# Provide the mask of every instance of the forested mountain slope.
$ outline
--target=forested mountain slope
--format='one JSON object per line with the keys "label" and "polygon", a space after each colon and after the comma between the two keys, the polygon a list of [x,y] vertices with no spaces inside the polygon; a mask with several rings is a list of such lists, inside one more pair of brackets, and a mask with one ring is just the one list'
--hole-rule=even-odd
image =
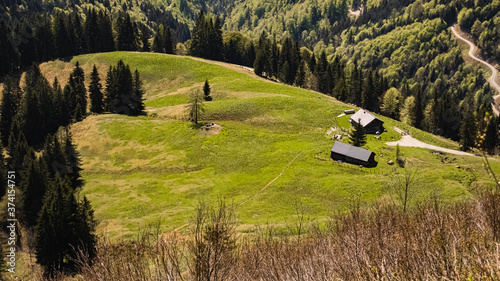
{"label": "forested mountain slope", "polygon": [[[0,75],[29,66],[34,61],[39,62],[78,54],[117,50],[128,51],[149,51],[186,54],[255,67],[256,73],[281,82],[315,90],[386,115],[430,132],[461,141],[464,151],[476,146],[477,127],[481,132],[488,131],[486,150],[493,154],[498,143],[498,120],[492,116],[490,101],[495,92],[487,83],[483,72],[465,63],[460,48],[448,27],[457,21],[464,30],[472,34],[484,57],[494,62],[498,55],[498,41],[499,1],[400,1],[390,0],[349,2],[345,0],[327,1],[271,1],[263,0],[241,1],[158,1],[107,0],[77,1],[11,1],[4,2],[0,8],[5,22],[0,22],[1,55]],[[350,15],[348,9],[360,9],[360,16]]]}

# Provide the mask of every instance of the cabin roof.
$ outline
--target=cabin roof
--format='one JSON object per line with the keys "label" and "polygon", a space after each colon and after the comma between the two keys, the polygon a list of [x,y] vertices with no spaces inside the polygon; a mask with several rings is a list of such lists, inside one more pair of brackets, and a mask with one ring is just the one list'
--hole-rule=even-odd
{"label": "cabin roof", "polygon": [[369,124],[375,120],[378,120],[383,123],[383,121],[378,118],[374,115],[368,111],[364,109],[359,109],[355,114],[350,117],[351,120],[357,123],[359,119],[360,120],[362,121],[360,122],[363,127],[365,127]]}
{"label": "cabin roof", "polygon": [[354,146],[340,142],[336,141],[333,146],[331,150],[331,152],[347,156],[348,157],[362,161],[369,162],[370,158],[373,153],[372,151]]}

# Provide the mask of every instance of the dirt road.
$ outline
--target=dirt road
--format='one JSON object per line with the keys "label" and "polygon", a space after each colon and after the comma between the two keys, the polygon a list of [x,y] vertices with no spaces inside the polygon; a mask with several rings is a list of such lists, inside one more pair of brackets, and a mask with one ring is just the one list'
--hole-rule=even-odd
{"label": "dirt road", "polygon": [[456,37],[465,42],[470,46],[469,55],[469,56],[475,60],[484,64],[490,68],[492,72],[492,74],[488,79],[490,85],[499,93],[493,97],[494,101],[492,104],[493,109],[494,113],[498,116],[500,112],[499,112],[498,108],[500,101],[500,86],[496,81],[496,77],[498,72],[495,67],[490,64],[487,62],[475,56],[474,54],[476,47],[473,43],[468,40],[460,35],[456,30],[455,26],[452,26],[451,29],[452,32]]}
{"label": "dirt road", "polygon": [[[409,135],[401,134],[403,135],[401,139],[401,140],[393,142],[387,142],[386,144],[390,146],[395,146],[399,144],[399,146],[404,147],[410,147],[425,148],[433,150],[457,155],[474,156],[473,154],[461,151],[444,148],[433,145],[428,144],[418,140],[414,138]],[[393,128],[397,131],[401,133],[403,131],[397,128]]]}

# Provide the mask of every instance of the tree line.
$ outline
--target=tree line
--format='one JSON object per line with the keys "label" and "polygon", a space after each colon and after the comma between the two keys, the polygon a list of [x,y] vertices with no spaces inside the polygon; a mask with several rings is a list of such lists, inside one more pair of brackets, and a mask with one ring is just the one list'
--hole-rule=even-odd
{"label": "tree line", "polygon": [[[85,75],[83,70],[77,62],[63,89],[56,77],[52,86],[42,74],[37,64],[33,65],[26,74],[23,87],[14,79],[7,76],[2,95],[2,102],[0,108],[0,150],[6,149],[8,157],[4,159],[4,154],[0,153],[0,172],[6,173],[6,167],[19,173],[19,202],[20,222],[27,230],[27,239],[35,249],[37,262],[46,268],[47,274],[51,274],[56,270],[75,270],[74,261],[80,251],[88,255],[90,261],[95,253],[95,221],[90,203],[85,197],[80,198],[79,193],[83,185],[80,173],[81,159],[72,140],[68,125],[83,120],[88,114],[87,90],[84,83]],[[142,83],[138,70],[132,73],[129,66],[120,61],[114,66],[109,67],[104,90],[101,84],[100,76],[95,65],[90,76],[91,80],[88,90],[90,102],[90,112],[97,114],[107,112],[131,115],[138,115],[144,112]],[[6,187],[4,182],[0,186],[0,197],[6,193]]]}
{"label": "tree line", "polygon": [[84,15],[74,12],[69,13],[57,10],[54,14],[48,13],[26,17],[21,20],[7,21],[0,17],[0,69],[0,76],[28,67],[34,62],[40,62],[82,54],[89,53],[117,51],[151,51],[151,39],[154,33],[153,51],[160,52],[173,53],[177,41],[176,30],[180,25],[166,23],[166,27],[161,23],[156,26],[156,33],[153,28],[131,18],[130,13],[122,12],[112,16],[107,10],[90,8]]}

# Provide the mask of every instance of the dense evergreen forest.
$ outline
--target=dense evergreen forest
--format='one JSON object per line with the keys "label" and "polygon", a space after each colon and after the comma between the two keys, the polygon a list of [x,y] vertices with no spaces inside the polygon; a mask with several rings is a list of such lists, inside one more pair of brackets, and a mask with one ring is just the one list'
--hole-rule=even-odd
{"label": "dense evergreen forest", "polygon": [[[447,27],[458,21],[462,29],[472,35],[485,58],[494,61],[499,57],[498,22],[500,18],[500,1],[402,1],[288,1],[269,2],[264,0],[246,1],[93,1],[6,1],[0,5],[1,18],[0,25],[1,59],[0,76],[25,67],[32,63],[84,53],[126,50],[187,54],[254,67],[257,74],[289,84],[312,89],[400,120],[414,126],[461,142],[465,151],[477,145],[475,138],[478,133],[469,131],[473,123],[478,124],[481,132],[487,132],[486,141],[481,143],[492,154],[497,143],[497,118],[493,117],[489,103],[494,92],[486,82],[485,73],[465,64],[461,52]],[[350,10],[359,9],[360,16],[349,15]]]}

